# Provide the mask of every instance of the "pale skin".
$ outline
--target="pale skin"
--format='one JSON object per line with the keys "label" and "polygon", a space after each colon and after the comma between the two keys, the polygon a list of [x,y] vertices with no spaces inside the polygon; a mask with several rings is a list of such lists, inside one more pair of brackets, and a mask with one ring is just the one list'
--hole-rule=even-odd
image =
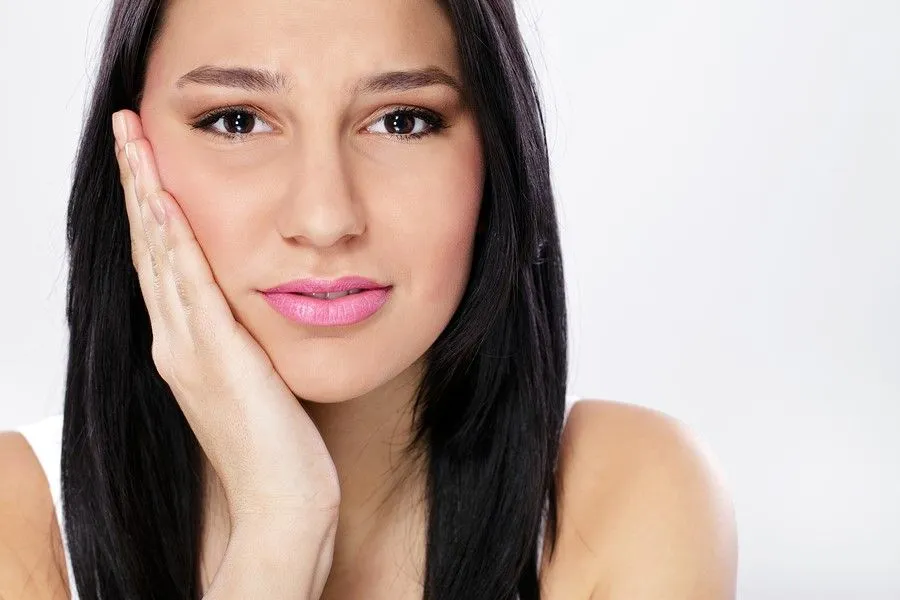
{"label": "pale skin", "polygon": [[[542,596],[551,600],[731,600],[736,597],[737,541],[733,508],[720,475],[695,438],[676,420],[646,408],[605,400],[584,400],[573,408],[561,445],[560,539],[552,559],[545,548],[541,582]],[[24,437],[14,432],[0,432],[0,476],[20,483],[19,487],[0,486],[0,598],[7,599],[63,600],[68,597],[63,549],[46,479]],[[395,568],[375,574],[381,585],[368,596],[377,600],[422,598],[417,583],[397,579]],[[391,546],[392,553],[409,552],[409,548]],[[354,598],[352,590],[331,598]],[[373,568],[371,561],[359,567]]]}
{"label": "pale skin", "polygon": [[[399,469],[399,447],[410,431],[409,401],[421,373],[420,357],[445,326],[459,302],[468,277],[472,244],[485,173],[475,116],[452,86],[440,85],[359,94],[355,84],[377,73],[435,66],[461,82],[451,25],[435,3],[419,0],[363,2],[197,0],[172,2],[158,47],[148,59],[147,79],[139,112],[123,111],[127,139],[136,143],[147,166],[134,178],[133,202],[166,192],[169,229],[181,228],[180,263],[212,274],[232,315],[260,345],[327,447],[340,483],[339,523],[333,539],[333,562],[320,598],[420,599],[425,537],[420,472]],[[587,400],[574,407],[561,446],[560,540],[552,559],[544,552],[542,588],[545,598],[715,600],[733,599],[737,557],[733,510],[720,477],[696,441],[677,421],[656,412],[610,401]],[[0,598],[65,598],[66,578],[58,530],[43,473],[20,434],[0,435],[0,480],[23,481],[21,488],[0,490]],[[357,273],[394,284],[392,304],[367,326],[328,331],[292,326],[262,301],[257,290],[299,277],[335,277]],[[209,461],[205,463],[210,492],[201,547],[201,583],[207,590],[221,565],[234,526],[222,482]],[[194,83],[178,86],[179,77],[202,65],[242,66],[286,73],[292,84],[281,91],[251,91]],[[198,117],[225,106],[252,107],[259,115],[253,130],[237,143],[191,127]],[[389,135],[384,117],[400,106],[416,106],[439,113],[449,127],[412,142]],[[273,540],[271,551],[290,547],[291,540]],[[207,129],[223,130],[227,122],[221,118]],[[415,120],[415,131],[427,129],[425,121]],[[151,236],[154,219],[144,218]]]}

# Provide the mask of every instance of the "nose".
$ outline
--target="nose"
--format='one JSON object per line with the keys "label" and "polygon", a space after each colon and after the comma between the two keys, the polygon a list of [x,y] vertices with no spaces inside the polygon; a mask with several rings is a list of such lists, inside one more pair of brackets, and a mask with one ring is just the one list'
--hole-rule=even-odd
{"label": "nose", "polygon": [[363,208],[356,200],[352,191],[353,187],[348,178],[349,172],[338,143],[324,144],[319,137],[313,148],[313,143],[297,144],[298,149],[290,163],[289,179],[284,198],[278,208],[277,227],[283,238],[324,249],[362,234],[365,228]]}

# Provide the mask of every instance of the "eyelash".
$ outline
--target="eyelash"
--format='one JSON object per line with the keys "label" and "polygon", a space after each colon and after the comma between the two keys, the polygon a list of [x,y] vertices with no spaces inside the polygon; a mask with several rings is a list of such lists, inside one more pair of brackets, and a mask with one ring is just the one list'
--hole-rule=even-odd
{"label": "eyelash", "polygon": [[[405,142],[411,142],[443,130],[448,126],[442,116],[429,110],[411,106],[398,106],[389,112],[385,113],[373,123],[377,123],[390,115],[405,115],[420,118],[428,124],[429,128],[423,132],[406,134],[387,133],[387,135]],[[227,138],[237,142],[254,134],[241,134],[225,132],[215,130],[210,127],[224,117],[232,116],[236,114],[245,114],[264,121],[257,111],[247,106],[235,106],[218,109],[209,113],[190,126],[214,136]]]}

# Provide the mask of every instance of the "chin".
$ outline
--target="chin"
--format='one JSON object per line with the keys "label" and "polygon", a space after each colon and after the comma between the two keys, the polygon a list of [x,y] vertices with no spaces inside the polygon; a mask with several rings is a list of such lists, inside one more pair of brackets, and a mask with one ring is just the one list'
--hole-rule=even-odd
{"label": "chin", "polygon": [[382,363],[361,364],[350,361],[341,361],[337,364],[308,363],[305,369],[297,369],[295,364],[289,372],[279,371],[285,382],[297,398],[302,401],[323,404],[333,404],[355,399],[371,394],[386,392],[392,394],[413,394],[423,375],[424,357],[421,357],[410,364],[402,363],[393,366]]}
{"label": "chin", "polygon": [[382,378],[362,376],[359,371],[355,372],[348,372],[342,369],[327,369],[323,369],[298,372],[294,371],[290,376],[281,375],[285,382],[296,397],[303,401],[324,404],[339,403],[358,398],[376,390],[386,383]]}
{"label": "chin", "polygon": [[360,383],[347,383],[335,378],[326,377],[313,378],[305,377],[300,378],[295,383],[287,381],[288,386],[296,397],[301,401],[325,404],[331,404],[343,402],[363,395],[372,390],[373,386]]}

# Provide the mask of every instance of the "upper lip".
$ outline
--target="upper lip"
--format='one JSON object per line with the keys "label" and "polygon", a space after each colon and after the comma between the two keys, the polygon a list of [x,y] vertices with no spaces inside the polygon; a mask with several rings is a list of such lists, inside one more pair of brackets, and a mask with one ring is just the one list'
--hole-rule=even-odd
{"label": "upper lip", "polygon": [[347,276],[332,280],[307,278],[283,283],[275,287],[264,290],[264,293],[322,293],[347,291],[357,289],[363,290],[384,288],[388,286],[361,276]]}

